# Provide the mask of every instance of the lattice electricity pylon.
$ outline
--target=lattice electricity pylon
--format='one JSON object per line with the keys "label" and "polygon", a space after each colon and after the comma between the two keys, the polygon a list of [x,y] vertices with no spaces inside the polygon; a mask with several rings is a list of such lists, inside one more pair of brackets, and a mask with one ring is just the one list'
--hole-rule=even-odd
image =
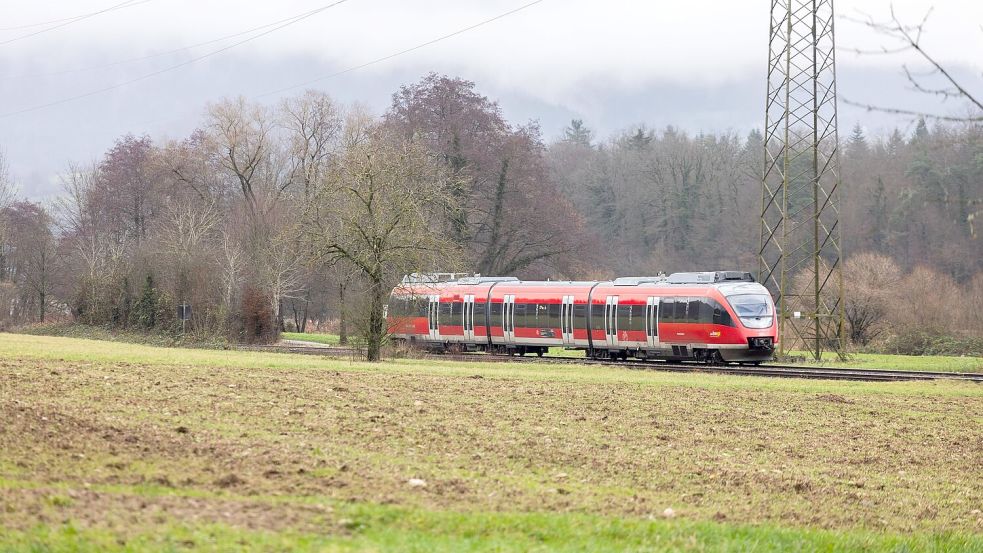
{"label": "lattice electricity pylon", "polygon": [[762,184],[762,203],[759,260],[759,282],[768,287],[777,300],[780,333],[783,351],[798,347],[810,350],[816,359],[820,359],[824,350],[842,351],[844,302],[841,269],[841,256],[836,199],[840,182],[837,121],[833,0],[772,0],[765,130],[765,163]]}

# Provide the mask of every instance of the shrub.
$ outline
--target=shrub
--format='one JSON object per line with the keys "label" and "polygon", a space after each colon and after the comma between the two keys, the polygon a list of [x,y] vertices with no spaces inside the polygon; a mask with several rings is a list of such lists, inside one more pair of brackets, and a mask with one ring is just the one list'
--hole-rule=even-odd
{"label": "shrub", "polygon": [[979,356],[983,355],[983,338],[973,337],[960,337],[936,331],[911,330],[889,337],[880,349],[881,353],[908,355],[930,355]]}
{"label": "shrub", "polygon": [[248,285],[243,290],[240,316],[242,340],[247,343],[270,343],[276,340],[278,336],[278,329],[273,319],[273,314],[270,308],[271,301],[264,293],[254,286]]}

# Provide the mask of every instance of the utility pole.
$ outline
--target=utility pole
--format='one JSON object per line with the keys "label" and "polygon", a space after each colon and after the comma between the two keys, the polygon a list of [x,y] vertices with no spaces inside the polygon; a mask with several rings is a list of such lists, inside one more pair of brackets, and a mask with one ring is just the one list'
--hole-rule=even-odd
{"label": "utility pole", "polygon": [[772,0],[771,7],[765,124],[765,159],[762,183],[762,206],[760,226],[759,279],[775,296],[783,353],[793,348],[806,348],[817,361],[827,349],[842,352],[844,308],[837,199],[840,180],[838,140],[833,0]]}

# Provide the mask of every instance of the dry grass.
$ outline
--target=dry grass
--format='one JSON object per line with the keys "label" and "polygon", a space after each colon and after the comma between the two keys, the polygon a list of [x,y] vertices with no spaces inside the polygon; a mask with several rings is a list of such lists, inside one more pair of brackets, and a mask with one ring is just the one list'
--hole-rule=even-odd
{"label": "dry grass", "polygon": [[[297,356],[297,364],[321,364],[289,369],[289,356],[190,351],[183,364],[160,363],[155,348],[47,338],[38,343],[4,336],[0,338],[0,421],[0,527],[23,530],[68,521],[125,535],[170,522],[215,523],[254,530],[350,533],[344,505],[392,505],[425,511],[582,513],[635,518],[658,516],[671,506],[678,519],[853,531],[859,527],[897,532],[979,533],[983,527],[983,492],[979,485],[983,455],[983,392],[978,385],[960,383],[904,384],[813,383],[583,369],[530,367],[414,365],[372,366]],[[59,360],[58,348],[99,350],[98,361]],[[210,353],[226,356],[221,368],[192,356]],[[129,363],[114,360],[116,355],[150,361]],[[411,478],[424,479],[426,486],[408,486]]]}

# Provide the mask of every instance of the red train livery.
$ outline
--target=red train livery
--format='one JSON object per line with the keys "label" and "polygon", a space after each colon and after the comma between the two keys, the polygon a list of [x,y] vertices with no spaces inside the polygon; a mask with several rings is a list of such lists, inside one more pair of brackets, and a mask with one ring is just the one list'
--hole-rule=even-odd
{"label": "red train livery", "polygon": [[552,346],[585,350],[590,357],[614,359],[636,358],[712,362],[760,362],[772,359],[778,340],[775,307],[769,292],[746,272],[722,271],[715,272],[681,273],[655,277],[625,277],[606,282],[521,281],[513,277],[477,277],[446,273],[408,275],[392,292],[386,314],[393,339],[437,351],[484,351],[511,355],[531,353],[542,355]]}

